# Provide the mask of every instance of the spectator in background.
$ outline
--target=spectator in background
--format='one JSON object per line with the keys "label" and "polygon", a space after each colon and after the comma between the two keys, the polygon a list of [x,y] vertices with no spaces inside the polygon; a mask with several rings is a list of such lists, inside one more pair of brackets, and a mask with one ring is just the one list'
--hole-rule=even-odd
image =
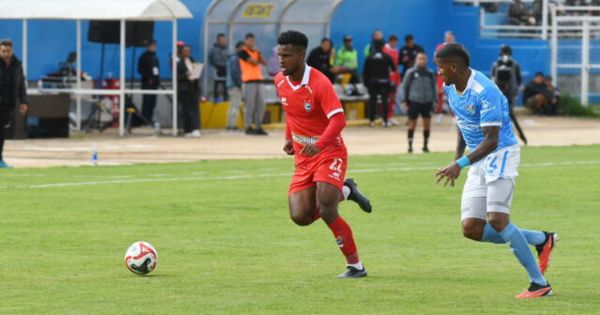
{"label": "spectator in background", "polygon": [[420,45],[415,44],[413,34],[409,34],[405,36],[405,46],[401,48],[400,47],[399,56],[400,63],[403,67],[402,72],[402,77],[404,77],[405,73],[414,65],[416,57],[418,53],[424,52],[424,50]]}
{"label": "spectator in background", "polygon": [[524,91],[523,98],[525,103],[525,107],[529,109],[535,114],[542,114],[546,111],[546,107],[552,102],[554,98],[554,94],[549,90],[544,82],[544,74],[541,72],[537,72],[534,78],[526,87]]}
{"label": "spectator in background", "polygon": [[389,35],[388,41],[384,47],[383,51],[392,58],[394,65],[396,65],[396,70],[391,73],[390,78],[390,90],[388,104],[388,123],[391,125],[399,125],[399,123],[394,117],[394,112],[397,104],[396,99],[396,94],[398,87],[400,83],[400,75],[398,70],[399,58],[399,51],[397,47],[398,41],[398,37],[395,35]]}
{"label": "spectator in background", "polygon": [[509,104],[509,115],[522,141],[527,145],[527,140],[514,113],[514,101],[517,95],[518,90],[522,83],[522,80],[520,67],[516,60],[512,59],[512,49],[506,45],[502,45],[500,51],[500,56],[497,61],[493,64],[492,71],[492,79],[500,89],[506,98]]}
{"label": "spectator in background", "polygon": [[408,141],[408,152],[413,153],[413,147],[414,133],[418,117],[421,116],[423,120],[423,130],[424,142],[422,152],[429,152],[428,141],[430,136],[431,120],[431,113],[433,105],[437,98],[436,85],[436,77],[433,71],[427,67],[427,57],[425,53],[418,53],[415,66],[408,71],[405,76],[402,83],[403,95],[403,106],[408,109],[409,124],[407,133]]}
{"label": "spectator in background", "polygon": [[[159,61],[156,54],[157,44],[153,39],[148,45],[146,51],[142,54],[138,60],[138,72],[141,76],[141,88],[144,90],[157,90],[160,85]],[[156,108],[157,95],[147,94],[142,95],[142,116],[149,122],[153,122],[154,109]]]}
{"label": "spectator in background", "polygon": [[20,115],[25,115],[28,109],[26,86],[25,78],[22,65],[20,60],[13,55],[13,43],[9,40],[2,40],[0,43],[0,168],[13,168],[5,162],[3,156],[3,151],[6,134],[6,130],[10,125],[16,109],[18,109]]}
{"label": "spectator in background", "polygon": [[370,99],[369,103],[368,114],[370,122],[370,127],[374,126],[375,115],[377,111],[378,98],[381,100],[382,108],[383,127],[388,127],[388,96],[390,84],[390,75],[397,69],[391,57],[383,52],[383,48],[385,44],[383,40],[375,40],[373,43],[373,53],[366,58],[363,73],[363,81],[368,87]]}
{"label": "spectator in background", "polygon": [[[214,103],[217,103],[228,100],[228,94],[226,85],[227,77],[227,66],[229,59],[229,54],[227,50],[227,39],[223,33],[219,33],[216,38],[216,41],[211,49],[209,53],[209,63],[213,69],[214,81]],[[222,98],[218,96],[221,92]]]}
{"label": "spectator in background", "polygon": [[[437,105],[435,110],[436,116],[436,123],[440,124],[442,122],[443,118],[445,103],[444,98],[443,85],[444,81],[438,70],[437,75],[437,80],[436,84],[437,88]],[[456,42],[455,34],[449,30],[444,33],[444,42],[437,45],[435,50],[435,54],[436,53],[447,44]]]}
{"label": "spectator in background", "polygon": [[191,56],[191,48],[185,44],[181,49],[177,66],[177,98],[179,103],[181,104],[182,112],[184,137],[201,137],[200,126],[199,96],[200,92],[199,83],[199,78],[194,76],[192,70],[198,65],[195,65],[195,61]]}
{"label": "spectator in background", "polygon": [[551,95],[551,99],[549,103],[549,106],[546,107],[546,111],[545,113],[549,115],[554,115],[558,113],[558,104],[560,96],[560,94],[559,89],[555,86],[553,84],[553,79],[550,75],[544,77],[544,82],[548,91],[549,91]]}
{"label": "spectator in background", "polygon": [[509,7],[508,15],[509,21],[511,25],[536,25],[536,19],[527,8],[524,3],[520,0],[513,0]]}
{"label": "spectator in background", "polygon": [[239,53],[245,48],[245,44],[243,41],[239,41],[236,45],[236,49],[235,53],[231,54],[229,61],[230,71],[230,76],[232,84],[229,90],[230,100],[227,123],[227,131],[238,131],[237,123],[239,111],[241,105],[242,93],[242,77],[240,64]]}
{"label": "spectator in background", "polygon": [[278,45],[276,45],[272,48],[271,52],[271,56],[270,54],[267,65],[267,69],[270,76],[275,77],[275,75],[281,71],[280,66],[278,52]]}
{"label": "spectator in background", "polygon": [[377,29],[373,31],[372,36],[371,42],[365,46],[363,52],[365,59],[372,54],[376,52],[374,47],[373,44],[375,41],[382,41],[384,40],[384,36],[382,31]]}
{"label": "spectator in background", "polygon": [[318,70],[326,76],[333,84],[335,80],[335,75],[332,70],[332,56],[333,52],[332,47],[332,41],[328,38],[323,38],[319,46],[313,49],[309,54],[307,60],[307,64],[312,67]]}
{"label": "spectator in background", "polygon": [[267,64],[261,53],[256,47],[255,35],[249,32],[245,37],[245,47],[239,53],[242,76],[243,88],[243,97],[245,101],[245,111],[244,116],[245,131],[246,135],[269,135],[262,127],[262,123],[266,106],[264,98],[265,93],[262,83],[263,78],[261,65]]}
{"label": "spectator in background", "polygon": [[345,73],[350,74],[350,78],[349,82],[353,87],[348,91],[344,91],[348,94],[353,95],[361,95],[356,85],[359,83],[357,68],[358,70],[358,55],[357,51],[353,47],[353,40],[351,36],[347,35],[343,38],[344,46],[338,50],[335,61],[335,65],[338,70],[338,72],[343,74]]}

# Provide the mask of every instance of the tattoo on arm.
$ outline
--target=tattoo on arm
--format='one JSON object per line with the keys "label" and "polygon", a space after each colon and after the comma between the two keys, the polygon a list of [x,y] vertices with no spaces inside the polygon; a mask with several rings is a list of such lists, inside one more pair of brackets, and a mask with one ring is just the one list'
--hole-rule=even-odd
{"label": "tattoo on arm", "polygon": [[484,140],[474,151],[470,153],[468,157],[471,163],[474,163],[481,160],[494,151],[497,147],[499,142],[498,137],[499,139],[500,126],[489,126],[485,127],[481,127],[484,135]]}
{"label": "tattoo on arm", "polygon": [[457,135],[457,141],[456,154],[455,159],[458,159],[462,157],[465,151],[466,147],[466,143],[460,130],[459,128]]}

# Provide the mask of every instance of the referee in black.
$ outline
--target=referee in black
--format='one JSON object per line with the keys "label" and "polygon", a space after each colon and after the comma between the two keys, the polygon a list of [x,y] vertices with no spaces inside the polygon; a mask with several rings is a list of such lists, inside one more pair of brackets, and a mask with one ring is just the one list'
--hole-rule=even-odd
{"label": "referee in black", "polygon": [[408,108],[408,114],[409,120],[408,125],[408,152],[413,153],[413,145],[414,133],[416,126],[418,117],[421,116],[423,120],[423,130],[424,142],[422,152],[429,153],[428,142],[430,136],[431,120],[431,113],[433,109],[433,104],[437,101],[436,82],[436,76],[434,72],[427,67],[427,57],[425,53],[421,52],[416,55],[416,64],[406,72],[402,83],[403,99],[402,103],[405,108]]}
{"label": "referee in black", "polygon": [[3,150],[7,128],[10,127],[10,124],[17,108],[19,109],[20,114],[24,115],[27,111],[28,107],[27,103],[25,78],[21,62],[13,55],[13,43],[9,40],[1,40],[0,43],[0,168],[13,168],[5,162],[3,158]]}

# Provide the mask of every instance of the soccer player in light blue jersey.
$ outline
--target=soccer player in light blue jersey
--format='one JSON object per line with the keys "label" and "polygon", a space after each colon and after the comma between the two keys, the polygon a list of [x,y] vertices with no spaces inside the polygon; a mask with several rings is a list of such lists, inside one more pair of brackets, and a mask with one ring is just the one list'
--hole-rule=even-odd
{"label": "soccer player in light blue jersey", "polygon": [[[470,68],[470,56],[466,49],[458,43],[448,43],[436,53],[436,62],[444,82],[444,87],[451,109],[457,118],[458,127],[458,140],[455,161],[437,172],[437,181],[453,186],[464,167],[471,166],[463,190],[461,208],[462,231],[464,236],[473,240],[498,244],[506,243],[529,275],[531,287],[515,297],[520,298],[534,298],[551,295],[553,290],[543,274],[547,269],[553,247],[558,238],[556,233],[520,229],[509,221],[510,211],[520,157],[520,150],[512,128],[507,100],[497,86],[482,73]],[[538,253],[539,267],[528,245],[534,245]],[[469,154],[464,156],[465,148],[469,148]]]}

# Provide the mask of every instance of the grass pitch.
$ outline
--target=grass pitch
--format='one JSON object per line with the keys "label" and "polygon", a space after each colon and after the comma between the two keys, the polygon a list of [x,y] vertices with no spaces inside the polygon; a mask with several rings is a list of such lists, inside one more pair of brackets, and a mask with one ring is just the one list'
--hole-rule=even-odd
{"label": "grass pitch", "polygon": [[[361,257],[370,276],[359,280],[337,280],[333,277],[344,270],[344,261],[326,225],[320,221],[308,227],[297,227],[288,219],[287,188],[292,167],[292,159],[249,161],[216,161],[182,164],[165,164],[129,166],[2,170],[0,176],[0,313],[13,314],[482,314],[590,314],[600,312],[598,231],[600,196],[600,146],[551,148],[524,148],[513,210],[513,222],[522,228],[547,229],[559,232],[561,238],[547,276],[554,287],[555,297],[524,301],[512,297],[528,286],[528,278],[506,246],[473,242],[461,237],[459,222],[460,188],[443,188],[434,184],[434,170],[451,162],[452,153],[411,156],[351,156],[348,175],[356,179],[363,192],[373,199],[374,213],[362,213],[354,203],[343,203],[340,211],[353,228]],[[149,241],[159,251],[159,269],[147,276],[135,276],[125,268],[122,257],[128,245],[137,240]]]}

